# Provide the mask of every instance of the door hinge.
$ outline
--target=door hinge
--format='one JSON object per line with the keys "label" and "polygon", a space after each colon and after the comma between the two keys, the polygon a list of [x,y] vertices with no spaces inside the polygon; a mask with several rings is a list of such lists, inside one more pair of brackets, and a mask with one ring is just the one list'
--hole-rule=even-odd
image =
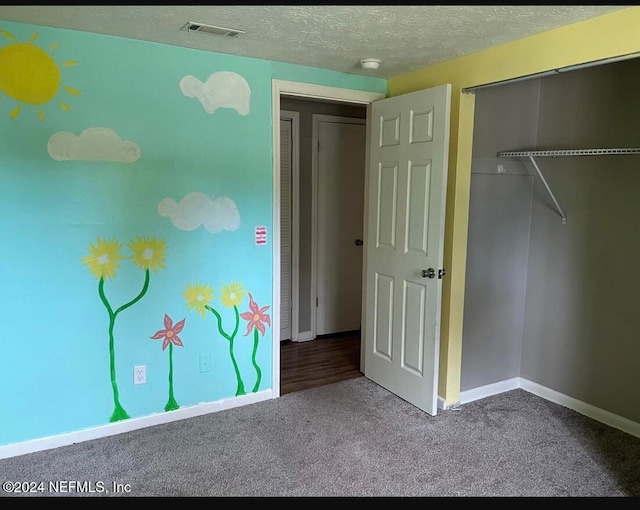
{"label": "door hinge", "polygon": [[318,307],[319,301],[318,302],[318,297],[316,297],[316,307]]}
{"label": "door hinge", "polygon": [[317,144],[317,152],[320,152],[320,142],[318,139]]}
{"label": "door hinge", "polygon": [[438,278],[441,279],[446,275],[446,270],[443,268],[438,270]]}

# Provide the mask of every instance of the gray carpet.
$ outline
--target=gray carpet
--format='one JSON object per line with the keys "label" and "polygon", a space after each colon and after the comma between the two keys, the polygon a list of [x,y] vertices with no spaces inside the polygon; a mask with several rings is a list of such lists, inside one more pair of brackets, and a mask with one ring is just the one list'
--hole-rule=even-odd
{"label": "gray carpet", "polygon": [[[29,493],[21,496],[250,497],[623,497],[640,496],[640,439],[519,389],[475,401],[431,417],[367,379],[361,377],[233,409],[73,445],[0,460],[0,481],[58,482],[63,481],[93,482],[94,488],[112,491],[113,482],[120,483],[122,492]],[[0,496],[15,496],[2,490]]]}

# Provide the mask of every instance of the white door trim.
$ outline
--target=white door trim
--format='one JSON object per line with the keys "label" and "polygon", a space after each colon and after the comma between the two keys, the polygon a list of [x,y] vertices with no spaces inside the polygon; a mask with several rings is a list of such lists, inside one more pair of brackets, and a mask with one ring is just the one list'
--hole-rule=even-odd
{"label": "white door trim", "polygon": [[291,277],[291,341],[298,341],[299,331],[299,307],[298,303],[299,297],[299,170],[299,149],[300,127],[300,113],[295,111],[280,110],[280,118],[291,120],[292,124],[292,165],[291,188],[292,192],[291,215]]}
{"label": "white door trim", "polygon": [[319,260],[318,249],[318,181],[319,177],[318,172],[318,146],[319,138],[318,127],[320,122],[332,122],[350,124],[365,124],[366,120],[359,118],[321,114],[312,114],[312,182],[311,227],[311,295],[313,303],[311,309],[311,338],[316,338],[318,329],[317,326],[317,308],[316,304]]}
{"label": "white door trim", "polygon": [[280,251],[280,136],[279,122],[275,122],[280,117],[280,95],[284,95],[361,104],[369,104],[374,101],[385,98],[385,94],[351,89],[347,89],[297,82],[278,80],[272,79],[272,156],[273,160],[272,171],[273,192],[272,215],[272,326],[272,395],[274,399],[280,396],[280,266],[281,262]]}

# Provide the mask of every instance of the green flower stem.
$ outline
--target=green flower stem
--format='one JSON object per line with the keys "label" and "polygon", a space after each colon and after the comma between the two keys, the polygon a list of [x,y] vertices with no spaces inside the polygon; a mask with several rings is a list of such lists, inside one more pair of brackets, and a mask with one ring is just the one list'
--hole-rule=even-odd
{"label": "green flower stem", "polygon": [[120,307],[114,312],[104,292],[104,277],[100,277],[98,288],[100,298],[108,313],[109,317],[109,342],[110,364],[110,376],[113,393],[114,403],[114,410],[109,421],[112,422],[130,418],[130,417],[122,406],[119,400],[119,392],[116,379],[115,359],[114,338],[114,333],[115,321],[118,314],[131,306],[141,299],[148,290],[149,282],[149,270],[147,269],[145,273],[145,280],[142,290],[133,300]]}
{"label": "green flower stem", "polygon": [[150,277],[149,269],[145,269],[145,281],[142,289],[140,293],[134,299],[118,308],[114,314],[114,318],[121,312],[134,304],[140,300],[146,293],[148,289]]}
{"label": "green flower stem", "polygon": [[259,339],[259,334],[258,329],[254,327],[254,341],[252,355],[252,363],[255,369],[257,374],[257,378],[254,386],[251,392],[257,392],[261,381],[261,370],[256,361],[256,355],[258,347]]}
{"label": "green flower stem", "polygon": [[219,313],[215,309],[208,305],[205,305],[205,308],[210,311],[217,317],[218,329],[220,333],[229,343],[229,352],[237,379],[237,385],[236,396],[245,395],[246,393],[244,385],[234,353],[234,342],[239,326],[239,313],[237,308],[234,304],[235,318],[235,328],[232,334],[230,335],[225,332],[222,327],[222,319]]}
{"label": "green flower stem", "polygon": [[169,342],[169,396],[168,401],[165,407],[165,411],[169,411],[178,409],[180,407],[174,397],[173,384],[173,343]]}

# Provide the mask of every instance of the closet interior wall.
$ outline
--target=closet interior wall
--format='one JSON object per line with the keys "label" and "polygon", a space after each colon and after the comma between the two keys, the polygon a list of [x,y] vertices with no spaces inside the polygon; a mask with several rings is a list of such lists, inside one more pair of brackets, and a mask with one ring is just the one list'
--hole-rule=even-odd
{"label": "closet interior wall", "polygon": [[536,161],[568,219],[564,225],[550,196],[526,158],[497,158],[497,152],[510,151],[640,147],[640,62],[636,59],[562,73],[557,75],[477,90],[472,169],[462,356],[461,391],[465,391],[519,377],[589,405],[640,423],[640,306],[640,199],[640,155],[595,155],[541,158]]}

